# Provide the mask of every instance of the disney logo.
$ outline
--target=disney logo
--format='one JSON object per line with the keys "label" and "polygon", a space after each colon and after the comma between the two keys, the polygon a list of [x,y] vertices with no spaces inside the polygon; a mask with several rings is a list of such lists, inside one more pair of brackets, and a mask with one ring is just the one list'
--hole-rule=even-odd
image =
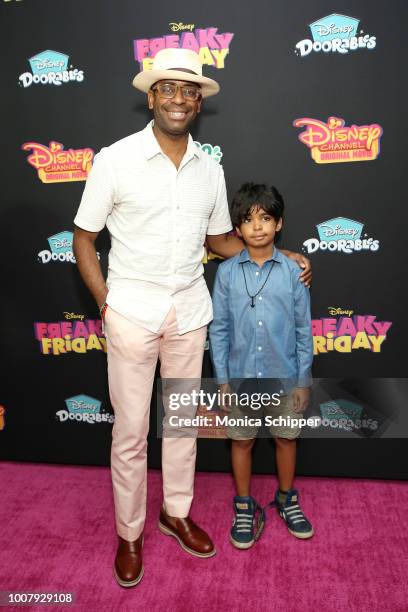
{"label": "disney logo", "polygon": [[53,239],[52,242],[56,249],[57,248],[63,248],[72,247],[72,240],[67,239],[69,238],[66,238],[62,239]]}
{"label": "disney logo", "polygon": [[85,410],[94,411],[97,409],[97,405],[95,404],[88,403],[83,400],[70,400],[70,408],[73,410]]}
{"label": "disney logo", "polygon": [[331,226],[326,224],[321,226],[324,231],[324,235],[327,237],[338,235],[349,235],[354,238],[359,232],[359,230],[355,228],[345,228],[338,224],[335,226]]}
{"label": "disney logo", "polygon": [[374,144],[378,141],[382,134],[382,128],[378,124],[374,124],[362,126],[353,125],[349,127],[345,127],[345,120],[335,117],[329,117],[327,124],[311,118],[304,118],[294,120],[294,127],[306,127],[305,131],[301,133],[298,137],[301,142],[310,148],[317,147],[321,147],[329,142],[340,143],[353,141],[362,144],[367,150],[371,150]]}
{"label": "disney logo", "polygon": [[172,31],[176,32],[180,31],[189,30],[190,32],[194,29],[195,25],[196,24],[183,24],[183,22],[175,23],[170,21],[169,25]]}
{"label": "disney logo", "polygon": [[78,319],[82,321],[84,320],[84,315],[82,314],[76,314],[72,312],[64,312],[65,319],[70,320],[74,319]]}
{"label": "disney logo", "polygon": [[51,60],[47,58],[43,60],[33,58],[32,61],[36,62],[36,66],[38,70],[42,70],[46,68],[61,68],[63,67],[65,62],[60,60]]}
{"label": "disney logo", "polygon": [[344,34],[349,35],[353,31],[354,27],[353,25],[348,25],[338,26],[334,23],[329,24],[317,24],[314,26],[318,32],[319,36],[326,36],[330,34]]}
{"label": "disney logo", "polygon": [[328,307],[328,311],[330,315],[334,316],[341,315],[345,315],[349,317],[353,315],[352,314],[355,312],[352,310],[345,310],[341,308],[332,307]]}

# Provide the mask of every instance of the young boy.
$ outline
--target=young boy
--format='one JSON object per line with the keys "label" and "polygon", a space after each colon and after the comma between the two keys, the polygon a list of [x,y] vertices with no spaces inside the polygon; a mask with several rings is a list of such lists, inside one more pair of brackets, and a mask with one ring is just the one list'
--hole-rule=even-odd
{"label": "young boy", "polygon": [[[245,388],[259,391],[282,392],[280,399],[276,396],[264,410],[270,421],[284,416],[284,423],[271,425],[269,429],[276,442],[276,461],[279,486],[273,502],[292,535],[304,539],[313,536],[313,528],[300,509],[297,492],[293,487],[296,458],[296,441],[301,428],[288,426],[286,417],[299,418],[308,405],[313,353],[309,291],[299,280],[299,268],[275,248],[275,240],[282,227],[284,202],[276,188],[246,182],[234,196],[230,211],[233,224],[246,247],[240,254],[219,264],[213,292],[214,320],[210,327],[210,344],[213,363],[221,394],[225,398],[238,387],[237,380],[244,379]],[[232,465],[237,494],[233,500],[235,515],[230,538],[233,545],[241,549],[250,548],[262,532],[265,513],[250,494],[252,449],[258,429],[242,417],[261,418],[260,410],[246,409],[239,402],[232,405],[226,434],[232,439]],[[242,425],[233,425],[234,418],[241,418]]]}

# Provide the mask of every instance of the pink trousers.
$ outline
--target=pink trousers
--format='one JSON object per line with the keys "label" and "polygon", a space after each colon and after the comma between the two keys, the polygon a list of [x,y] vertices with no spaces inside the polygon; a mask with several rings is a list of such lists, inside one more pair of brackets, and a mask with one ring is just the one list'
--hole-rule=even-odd
{"label": "pink trousers", "polygon": [[[104,325],[107,342],[108,374],[110,396],[115,415],[115,421],[112,433],[111,464],[117,534],[129,542],[137,539],[143,530],[146,513],[147,438],[149,427],[149,416],[154,376],[158,358],[161,364],[160,373],[162,378],[189,378],[200,379],[206,333],[206,326],[182,335],[178,335],[175,307],[170,310],[159,331],[155,334],[135,324],[108,307],[106,312]],[[164,437],[162,441],[162,467],[164,507],[169,516],[182,517],[188,516],[193,497],[196,450],[196,439],[191,433],[189,437]]]}

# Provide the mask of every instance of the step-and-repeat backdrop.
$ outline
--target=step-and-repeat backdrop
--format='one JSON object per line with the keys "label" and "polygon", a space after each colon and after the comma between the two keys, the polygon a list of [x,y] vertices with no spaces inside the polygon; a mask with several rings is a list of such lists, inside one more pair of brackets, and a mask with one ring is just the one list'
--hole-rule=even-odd
{"label": "step-and-repeat backdrop", "polygon": [[[145,96],[130,86],[138,70],[149,70],[156,51],[166,47],[182,47],[198,51],[206,74],[220,82],[221,94],[205,101],[193,133],[195,144],[224,166],[229,196],[246,180],[275,184],[285,198],[287,211],[282,246],[309,256],[313,266],[312,308],[316,379],[328,378],[353,393],[354,401],[338,399],[334,390],[319,408],[329,425],[341,415],[359,417],[358,431],[337,428],[336,435],[302,439],[299,450],[299,473],[310,474],[406,478],[404,467],[406,429],[395,427],[395,414],[406,402],[406,305],[404,300],[407,268],[406,147],[404,132],[407,93],[405,44],[408,7],[404,2],[352,1],[271,2],[264,0],[241,3],[208,2],[194,5],[188,1],[139,3],[128,0],[94,0],[65,2],[61,0],[1,0],[2,90],[2,225],[2,384],[0,400],[0,455],[2,459],[99,464],[108,464],[113,413],[107,387],[105,342],[96,305],[81,281],[72,250],[73,221],[95,153],[105,146],[143,128],[150,118]],[[229,470],[228,442],[209,438],[199,442],[198,469]],[[262,472],[273,471],[269,441],[261,440],[255,451],[255,470]],[[153,409],[148,462],[154,467],[160,466],[160,447]],[[101,264],[106,272],[109,237],[105,229],[96,242]],[[218,260],[209,253],[205,265],[207,281],[211,287]],[[371,405],[383,426],[363,425]],[[211,376],[210,359],[206,350],[204,376]]]}

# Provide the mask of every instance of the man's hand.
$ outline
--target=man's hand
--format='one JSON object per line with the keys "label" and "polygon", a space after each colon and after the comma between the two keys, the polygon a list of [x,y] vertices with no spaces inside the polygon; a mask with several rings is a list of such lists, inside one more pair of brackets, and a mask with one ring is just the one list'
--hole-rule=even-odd
{"label": "man's hand", "polygon": [[294,408],[296,412],[304,412],[309,405],[310,397],[310,388],[295,388],[292,392],[293,399],[294,403]]}
{"label": "man's hand", "polygon": [[311,263],[308,258],[301,254],[286,250],[280,249],[283,254],[296,262],[303,271],[300,276],[301,282],[307,287],[311,287],[312,275]]}
{"label": "man's hand", "polygon": [[230,383],[224,383],[219,385],[220,403],[220,408],[226,412],[231,412],[231,397],[228,397],[228,394],[232,394],[233,392],[229,384]]}

